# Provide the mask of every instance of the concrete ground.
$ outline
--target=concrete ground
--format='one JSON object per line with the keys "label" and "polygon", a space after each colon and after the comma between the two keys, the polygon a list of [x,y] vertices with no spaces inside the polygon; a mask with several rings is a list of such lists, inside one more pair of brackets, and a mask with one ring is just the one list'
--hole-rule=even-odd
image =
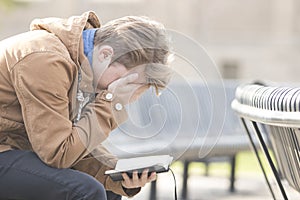
{"label": "concrete ground", "polygon": [[[247,174],[245,175],[241,175],[236,178],[235,187],[236,185],[236,192],[232,193],[228,192],[229,182],[228,177],[207,176],[195,175],[191,175],[189,179],[188,185],[188,200],[271,200],[273,199],[265,181],[262,175],[258,174],[252,175]],[[173,178],[171,172],[160,174],[158,176],[157,189],[158,187],[157,196],[157,200],[174,200],[174,183]],[[129,200],[149,200],[150,184],[146,185],[139,194]],[[177,181],[177,187],[178,199],[180,199],[181,185],[182,183],[181,174],[175,174]],[[289,199],[300,199],[300,193],[295,193],[297,197],[293,197],[289,196]],[[128,198],[123,198],[125,200]]]}

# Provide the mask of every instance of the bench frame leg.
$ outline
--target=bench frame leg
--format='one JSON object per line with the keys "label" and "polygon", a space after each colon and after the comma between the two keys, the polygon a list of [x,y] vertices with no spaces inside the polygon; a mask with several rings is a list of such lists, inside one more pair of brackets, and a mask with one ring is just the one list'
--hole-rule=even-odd
{"label": "bench frame leg", "polygon": [[235,177],[236,163],[236,155],[234,155],[231,159],[231,167],[230,182],[230,189],[229,187],[230,192],[235,192],[235,184],[234,186],[235,181]]}
{"label": "bench frame leg", "polygon": [[[267,146],[263,139],[262,135],[258,127],[256,122],[252,121],[251,122],[252,124],[256,135],[258,138],[263,151],[265,155],[272,170],[280,190],[283,197],[286,200],[288,199],[286,195],[285,191],[281,182],[280,179],[279,175],[271,158],[270,154],[269,154]],[[250,140],[251,144],[256,156],[263,173],[265,179],[274,200],[275,199],[276,199],[274,192],[267,176],[260,157],[256,146],[250,132],[244,118],[241,118],[242,123]]]}
{"label": "bench frame leg", "polygon": [[150,191],[150,195],[149,199],[152,200],[156,200],[157,198],[157,180],[151,182]]}
{"label": "bench frame leg", "polygon": [[185,160],[183,164],[184,164],[183,175],[183,180],[182,189],[181,198],[182,200],[186,200],[187,198],[187,192],[188,184],[187,186],[188,176],[188,170],[190,162],[191,161]]}
{"label": "bench frame leg", "polygon": [[280,178],[279,174],[271,157],[269,153],[268,148],[266,144],[258,127],[256,122],[252,121],[252,124],[259,140],[262,147],[264,153],[266,157],[274,175],[280,190],[283,197],[286,200],[288,199],[284,188],[280,179]]}
{"label": "bench frame leg", "polygon": [[[181,198],[182,200],[186,200],[187,199],[188,181],[188,171],[189,165],[191,161],[186,160],[182,163],[184,164],[183,171],[183,180],[182,187]],[[234,192],[235,191],[235,187],[234,182],[235,184],[235,179],[236,161],[236,155],[235,155],[230,158],[231,169],[230,178],[230,186],[229,188],[230,192]],[[208,173],[209,161],[205,162],[206,171],[205,174],[207,177]]]}

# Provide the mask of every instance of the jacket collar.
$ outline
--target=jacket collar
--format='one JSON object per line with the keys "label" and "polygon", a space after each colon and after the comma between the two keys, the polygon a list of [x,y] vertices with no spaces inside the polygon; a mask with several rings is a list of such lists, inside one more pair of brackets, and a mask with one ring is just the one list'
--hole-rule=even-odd
{"label": "jacket collar", "polygon": [[67,48],[70,54],[72,59],[77,65],[81,65],[80,48],[80,44],[83,30],[87,29],[96,28],[100,28],[100,22],[98,18],[94,12],[89,11],[84,13],[80,16],[73,16],[67,19],[55,18],[54,17],[41,19],[37,19],[33,20],[30,26],[30,30],[45,30],[56,35],[64,44]]}
{"label": "jacket collar", "polygon": [[93,79],[93,72],[91,68],[88,60],[84,53],[83,38],[82,36],[83,30],[98,28],[100,27],[100,22],[98,18],[94,12],[89,11],[84,13],[80,16],[73,16],[67,19],[56,18],[52,18],[36,19],[31,23],[30,28],[32,30],[45,30],[52,33],[60,39],[64,44],[68,50],[72,60],[78,67],[78,71],[80,78],[79,85],[79,89],[85,92],[92,93],[94,92]]}

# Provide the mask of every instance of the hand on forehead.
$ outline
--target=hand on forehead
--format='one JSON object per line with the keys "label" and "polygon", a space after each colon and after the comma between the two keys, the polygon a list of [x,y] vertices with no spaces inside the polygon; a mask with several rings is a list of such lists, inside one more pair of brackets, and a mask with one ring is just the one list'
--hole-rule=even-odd
{"label": "hand on forehead", "polygon": [[138,78],[134,81],[134,83],[141,84],[148,84],[147,82],[147,78],[145,73],[146,65],[139,65],[129,70],[124,76],[128,76],[127,75],[136,73],[138,74]]}

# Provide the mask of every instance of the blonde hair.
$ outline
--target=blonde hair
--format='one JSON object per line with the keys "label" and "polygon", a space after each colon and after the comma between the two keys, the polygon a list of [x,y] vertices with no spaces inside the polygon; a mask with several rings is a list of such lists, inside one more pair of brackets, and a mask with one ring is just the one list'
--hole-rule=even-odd
{"label": "blonde hair", "polygon": [[171,55],[170,42],[165,29],[163,25],[146,17],[126,16],[109,22],[97,30],[94,41],[95,45],[110,45],[114,50],[114,54],[112,58],[112,62],[118,62],[124,65],[129,69],[137,66],[146,64],[145,72],[148,84],[153,86],[156,88],[157,94],[159,89],[165,88],[169,82],[172,75],[172,71],[169,65]]}

